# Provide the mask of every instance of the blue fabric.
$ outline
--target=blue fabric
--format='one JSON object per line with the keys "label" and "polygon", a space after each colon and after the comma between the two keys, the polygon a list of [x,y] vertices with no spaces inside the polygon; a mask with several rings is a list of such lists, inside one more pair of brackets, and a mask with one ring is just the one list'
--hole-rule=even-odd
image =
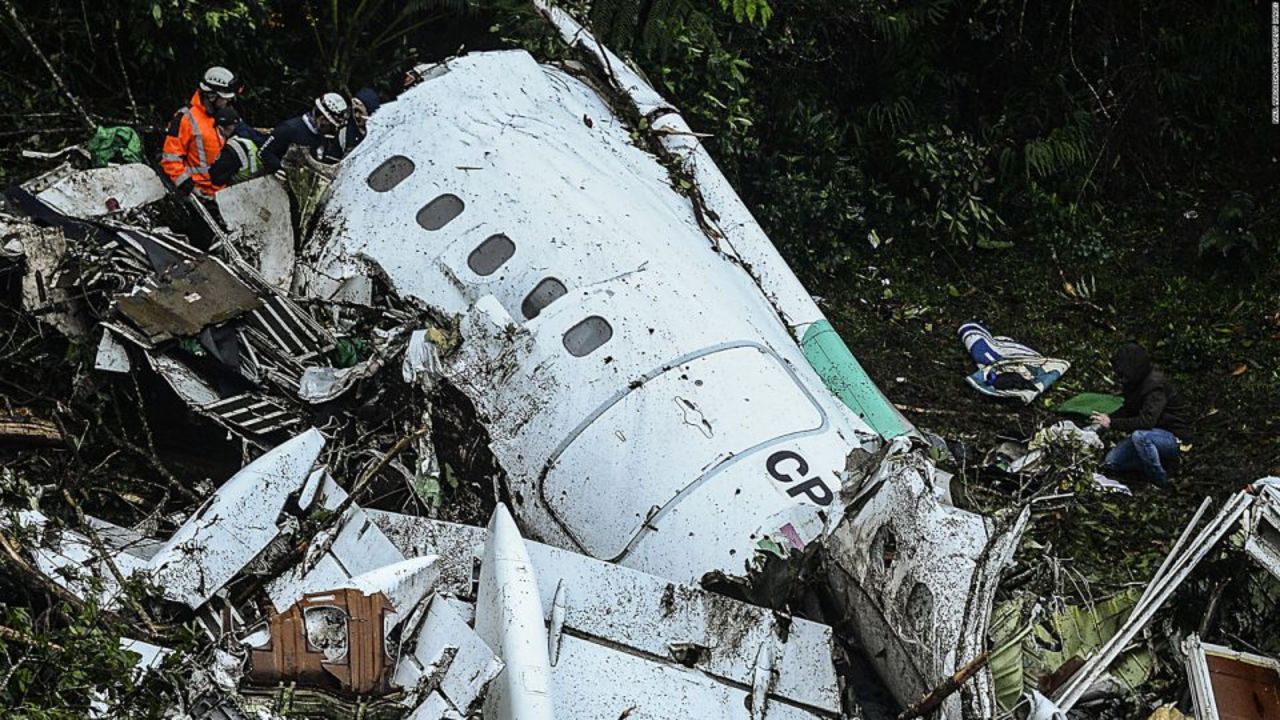
{"label": "blue fabric", "polygon": [[1166,430],[1157,428],[1146,430],[1136,430],[1127,438],[1113,448],[1106,456],[1105,465],[1118,471],[1127,472],[1141,471],[1148,481],[1158,485],[1168,484],[1168,476],[1164,464],[1176,459],[1179,454],[1179,446],[1177,436]]}
{"label": "blue fabric", "polygon": [[365,106],[370,116],[380,108],[381,103],[375,90],[371,88],[363,88],[354,95],[354,99],[359,99]]}
{"label": "blue fabric", "polygon": [[1006,337],[995,337],[983,326],[975,322],[969,322],[960,326],[958,334],[974,362],[980,366],[993,364],[1001,360],[1017,357],[1042,357],[1039,353],[1027,346]]}
{"label": "blue fabric", "polygon": [[1048,358],[1031,348],[1006,337],[993,335],[983,326],[974,321],[959,326],[958,336],[978,368],[965,378],[968,384],[984,394],[996,397],[1018,399],[1028,404],[1055,383],[1070,368],[1070,363],[1056,358]]}
{"label": "blue fabric", "polygon": [[237,126],[234,135],[245,138],[252,141],[256,145],[260,147],[266,142],[268,136],[260,132],[242,120]]}

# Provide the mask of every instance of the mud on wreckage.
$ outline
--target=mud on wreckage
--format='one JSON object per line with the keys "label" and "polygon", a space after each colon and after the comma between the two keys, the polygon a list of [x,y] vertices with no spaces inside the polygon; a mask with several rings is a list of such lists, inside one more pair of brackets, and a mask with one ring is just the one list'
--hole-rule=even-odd
{"label": "mud on wreckage", "polygon": [[[1077,608],[1001,588],[1032,511],[1016,505],[989,517],[956,508],[925,441],[874,387],[681,118],[638,74],[559,10],[539,6],[574,60],[547,66],[521,50],[460,56],[422,73],[424,80],[371,118],[368,139],[327,178],[296,169],[308,194],[294,197],[272,176],[219,192],[216,211],[176,203],[145,166],[55,170],[5,194],[4,255],[22,271],[21,304],[26,313],[95,352],[94,370],[157,385],[201,419],[201,432],[238,441],[244,465],[215,490],[198,473],[168,478],[193,498],[140,498],[146,519],[104,503],[124,525],[87,515],[73,494],[48,493],[20,462],[7,480],[25,496],[4,514],[5,563],[13,575],[69,602],[103,608],[137,635],[120,642],[139,658],[133,672],[181,679],[162,691],[173,716],[813,718],[863,716],[862,689],[881,684],[908,713],[950,718],[1049,717],[1145,680],[1133,641],[1196,564],[1234,532],[1264,567],[1276,572],[1278,494],[1266,481],[1195,519],[1148,587],[1114,603]],[[1188,640],[1196,702],[1210,707],[1214,689],[1269,661]],[[120,685],[93,690],[87,711],[106,717],[128,700]],[[74,449],[75,435],[36,414],[14,423]],[[157,468],[166,466],[146,424],[145,441],[128,445]],[[1053,633],[1064,642],[1054,654],[1037,651]]]}

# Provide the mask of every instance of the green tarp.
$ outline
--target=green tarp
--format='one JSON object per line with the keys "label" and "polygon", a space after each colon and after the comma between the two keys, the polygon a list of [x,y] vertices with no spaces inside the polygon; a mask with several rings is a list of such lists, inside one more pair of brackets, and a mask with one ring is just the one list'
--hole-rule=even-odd
{"label": "green tarp", "polygon": [[140,137],[134,129],[127,127],[98,127],[94,135],[84,146],[91,158],[93,167],[105,167],[110,163],[139,163],[144,162]]}
{"label": "green tarp", "polygon": [[1112,414],[1123,405],[1123,398],[1115,395],[1096,393],[1080,393],[1059,404],[1055,409],[1056,413],[1077,415],[1087,417],[1095,412],[1106,414]]}

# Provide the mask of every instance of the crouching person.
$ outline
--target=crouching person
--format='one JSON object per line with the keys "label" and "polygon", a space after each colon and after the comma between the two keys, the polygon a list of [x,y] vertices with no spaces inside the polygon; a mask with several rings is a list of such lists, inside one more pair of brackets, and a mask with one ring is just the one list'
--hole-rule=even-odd
{"label": "crouching person", "polygon": [[1127,343],[1117,350],[1111,360],[1112,369],[1123,385],[1124,404],[1112,415],[1096,413],[1091,417],[1095,424],[1129,435],[1106,455],[1104,469],[1119,472],[1141,472],[1147,480],[1158,486],[1168,486],[1168,469],[1179,461],[1179,443],[1190,439],[1190,415],[1174,387],[1164,373],[1153,367],[1148,351],[1136,343]]}

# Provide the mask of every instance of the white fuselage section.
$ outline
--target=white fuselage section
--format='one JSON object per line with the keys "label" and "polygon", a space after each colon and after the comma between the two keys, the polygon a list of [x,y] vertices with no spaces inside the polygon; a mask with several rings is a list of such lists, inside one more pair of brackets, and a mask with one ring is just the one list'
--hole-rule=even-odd
{"label": "white fuselage section", "polygon": [[634,143],[627,127],[591,87],[562,70],[540,65],[522,51],[468,55],[383,108],[373,119],[367,140],[344,162],[308,253],[303,289],[314,296],[361,298],[368,263],[378,268],[398,294],[434,311],[462,317],[462,345],[446,362],[445,374],[477,406],[497,459],[508,474],[513,513],[532,534],[545,541],[678,580],[696,580],[711,569],[738,572],[763,537],[799,547],[820,536],[827,517],[840,514],[839,475],[851,450],[877,441],[876,434],[825,389],[765,294],[738,262],[714,248],[687,197],[675,190],[669,169]]}

